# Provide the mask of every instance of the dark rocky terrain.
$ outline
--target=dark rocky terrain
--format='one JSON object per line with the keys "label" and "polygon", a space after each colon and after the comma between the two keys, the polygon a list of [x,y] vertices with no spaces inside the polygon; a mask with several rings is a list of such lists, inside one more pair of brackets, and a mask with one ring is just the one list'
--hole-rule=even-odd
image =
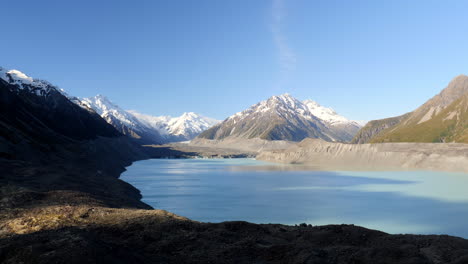
{"label": "dark rocky terrain", "polygon": [[94,112],[81,108],[55,89],[50,88],[47,93],[32,93],[27,89],[20,89],[16,86],[0,79],[0,263],[354,263],[468,263],[468,241],[460,238],[445,236],[393,235],[350,225],[316,226],[259,225],[244,222],[200,223],[160,210],[153,210],[147,205],[140,201],[141,195],[137,189],[118,179],[121,172],[135,160],[171,155],[182,157],[193,154],[165,147],[153,148],[143,148],[118,132]]}
{"label": "dark rocky terrain", "polygon": [[196,222],[159,210],[118,209],[94,206],[48,206],[26,210],[16,209],[7,215],[2,211],[3,233],[0,239],[0,263],[7,263],[468,263],[468,241],[460,238],[443,236],[392,235],[351,225],[310,226],[303,224],[296,226],[288,226],[273,224],[261,225],[244,222],[227,222],[214,224]]}

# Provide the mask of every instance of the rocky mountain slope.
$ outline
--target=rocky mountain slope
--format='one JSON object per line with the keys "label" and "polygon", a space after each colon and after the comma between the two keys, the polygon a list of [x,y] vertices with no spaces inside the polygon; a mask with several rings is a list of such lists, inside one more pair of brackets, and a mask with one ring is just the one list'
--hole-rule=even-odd
{"label": "rocky mountain slope", "polygon": [[443,89],[440,93],[429,100],[421,106],[414,111],[412,113],[409,117],[404,120],[402,120],[401,124],[406,126],[411,125],[415,125],[423,123],[429,120],[438,114],[444,109],[455,101],[468,93],[468,76],[464,75],[459,75],[452,80],[445,89]]}
{"label": "rocky mountain slope", "polygon": [[[468,76],[460,75],[453,79],[445,89],[414,111],[405,115],[392,119],[378,120],[368,126],[363,128],[353,142],[357,143],[374,142],[456,142],[468,143],[466,138],[468,137],[466,109],[468,105],[466,101],[466,97],[468,93]],[[386,129],[372,129],[374,124],[386,124],[381,127]]]}
{"label": "rocky mountain slope", "polygon": [[269,140],[282,140],[299,141],[305,138],[320,138],[329,141],[349,141],[359,129],[360,125],[354,121],[350,121],[338,115],[331,109],[323,107],[316,103],[310,100],[302,102],[288,94],[284,94],[279,96],[274,96],[228,118],[221,123],[211,128],[200,134],[199,138],[215,140],[223,140],[229,138],[237,138],[250,139],[257,138]]}
{"label": "rocky mountain slope", "polygon": [[415,124],[413,123],[399,124],[393,128],[373,138],[370,142],[451,142],[468,143],[468,93],[463,96],[436,114],[426,121]]}
{"label": "rocky mountain slope", "polygon": [[385,130],[393,127],[406,118],[411,114],[409,113],[403,115],[379,120],[373,120],[368,122],[365,126],[361,128],[355,136],[350,143],[357,144],[361,144],[369,142],[373,138],[380,133]]}

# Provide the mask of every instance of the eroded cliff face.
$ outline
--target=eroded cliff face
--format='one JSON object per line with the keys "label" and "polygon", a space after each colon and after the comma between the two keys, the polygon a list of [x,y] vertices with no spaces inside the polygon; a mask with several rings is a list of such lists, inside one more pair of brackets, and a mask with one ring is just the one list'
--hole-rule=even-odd
{"label": "eroded cliff face", "polygon": [[313,139],[306,139],[298,144],[285,150],[278,150],[264,151],[257,155],[257,159],[266,161],[296,164],[304,164],[313,166],[319,169],[344,170],[428,170],[462,172],[468,172],[468,145],[464,144],[420,143],[396,143],[374,144],[352,144],[334,143]]}
{"label": "eroded cliff face", "polygon": [[258,138],[248,139],[232,137],[232,138],[220,140],[213,140],[201,138],[196,138],[190,142],[189,146],[206,147],[214,150],[218,149],[222,149],[235,150],[242,151],[248,153],[256,154],[264,150],[270,150],[285,149],[295,144],[294,142],[290,141],[280,140],[276,140],[272,141]]}

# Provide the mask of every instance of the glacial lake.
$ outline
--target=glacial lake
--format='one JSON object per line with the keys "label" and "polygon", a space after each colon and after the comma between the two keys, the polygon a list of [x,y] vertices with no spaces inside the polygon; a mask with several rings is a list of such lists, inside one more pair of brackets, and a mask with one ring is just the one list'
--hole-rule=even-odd
{"label": "glacial lake", "polygon": [[468,174],[460,173],[413,171],[390,172],[320,171],[308,170],[296,165],[280,165],[262,162],[251,159],[154,159],[136,162],[123,173],[121,179],[141,190],[143,197],[143,201],[157,209],[163,209],[194,220],[206,222],[215,222],[239,220],[257,223],[278,223],[291,225],[305,223],[314,225],[337,224],[353,224],[390,233],[437,234],[446,234],[468,238]]}

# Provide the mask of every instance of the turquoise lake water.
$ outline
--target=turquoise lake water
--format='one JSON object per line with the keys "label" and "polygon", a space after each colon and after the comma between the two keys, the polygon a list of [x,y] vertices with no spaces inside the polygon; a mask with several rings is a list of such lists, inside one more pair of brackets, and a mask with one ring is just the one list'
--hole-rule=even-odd
{"label": "turquoise lake water", "polygon": [[353,224],[392,233],[447,234],[468,238],[468,174],[418,171],[380,172],[315,171],[293,165],[279,165],[247,159],[156,159],[136,162],[120,177],[142,191],[143,201],[157,209],[163,209],[197,221],[214,222],[240,220],[258,223],[271,223],[292,224],[306,223],[314,225],[335,224]]}

